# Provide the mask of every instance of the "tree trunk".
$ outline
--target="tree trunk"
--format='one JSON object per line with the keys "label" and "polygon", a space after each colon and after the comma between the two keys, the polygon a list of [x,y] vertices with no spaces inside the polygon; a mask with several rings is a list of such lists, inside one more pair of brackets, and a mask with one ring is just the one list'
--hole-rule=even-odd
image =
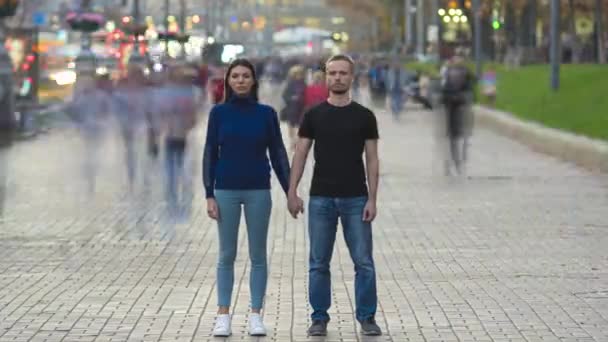
{"label": "tree trunk", "polygon": [[512,2],[507,2],[505,10],[504,23],[504,27],[506,38],[506,43],[508,48],[512,48],[516,46],[518,41],[517,36],[517,19],[514,8]]}
{"label": "tree trunk", "polygon": [[575,9],[574,0],[568,0],[569,14],[568,24],[570,37],[571,59],[571,63],[579,63],[580,61],[581,50],[577,35],[576,36]]}
{"label": "tree trunk", "polygon": [[521,12],[519,23],[520,30],[519,31],[519,39],[522,46],[526,48],[535,47],[536,45],[536,25],[538,18],[537,4],[537,0],[528,0],[526,4]]}
{"label": "tree trunk", "polygon": [[606,63],[606,51],[604,43],[604,32],[602,18],[603,15],[602,0],[595,0],[595,24],[596,40],[597,58],[597,62],[601,64]]}
{"label": "tree trunk", "polygon": [[[494,31],[492,27],[491,17],[485,16],[481,20],[482,40],[481,48],[482,50],[482,58],[486,59],[493,59],[495,54],[495,48],[493,38]],[[465,0],[460,0],[460,8],[463,8],[464,14],[469,18],[468,23],[471,33],[471,37],[474,37],[477,29],[479,29],[475,25],[474,14],[471,9],[466,8],[465,4]]]}

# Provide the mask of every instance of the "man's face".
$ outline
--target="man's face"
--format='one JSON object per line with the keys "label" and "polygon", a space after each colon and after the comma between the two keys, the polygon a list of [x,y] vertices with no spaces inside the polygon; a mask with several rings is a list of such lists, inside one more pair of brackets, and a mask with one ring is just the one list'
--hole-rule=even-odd
{"label": "man's face", "polygon": [[350,63],[346,61],[342,61],[333,61],[327,64],[326,69],[326,74],[327,84],[330,92],[337,94],[344,94],[349,91],[353,80],[353,75]]}

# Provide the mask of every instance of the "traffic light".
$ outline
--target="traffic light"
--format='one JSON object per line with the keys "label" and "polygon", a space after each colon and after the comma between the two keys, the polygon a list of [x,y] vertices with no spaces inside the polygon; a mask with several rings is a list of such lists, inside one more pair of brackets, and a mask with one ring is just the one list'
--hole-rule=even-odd
{"label": "traffic light", "polygon": [[349,40],[349,36],[348,33],[344,32],[333,32],[331,35],[331,39],[335,42],[341,43],[346,42]]}
{"label": "traffic light", "polygon": [[31,52],[24,58],[19,67],[19,70],[16,76],[17,80],[21,82],[19,85],[18,98],[21,100],[36,102],[37,100],[38,83],[39,77],[38,59],[35,52]]}

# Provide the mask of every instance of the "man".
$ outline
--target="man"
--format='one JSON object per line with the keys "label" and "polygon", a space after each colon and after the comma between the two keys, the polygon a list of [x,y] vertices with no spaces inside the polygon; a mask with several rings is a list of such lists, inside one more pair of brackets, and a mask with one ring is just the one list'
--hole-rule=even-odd
{"label": "man", "polygon": [[146,78],[142,67],[138,65],[129,65],[126,77],[119,81],[112,96],[113,107],[125,146],[125,152],[129,190],[132,193],[135,189],[136,177],[138,172],[139,156],[137,152],[137,140],[142,130],[146,124],[146,93],[145,88]]}
{"label": "man", "polygon": [[[338,218],[342,225],[345,239],[355,266],[356,275],[355,280],[356,316],[364,335],[381,335],[381,330],[375,322],[377,304],[376,279],[372,248],[372,222],[376,216],[376,202],[378,185],[379,163],[377,147],[378,133],[376,118],[370,110],[351,100],[350,91],[354,76],[354,62],[346,55],[335,55],[326,62],[326,78],[330,94],[327,101],[306,112],[298,133],[299,137],[293,162],[288,197],[288,208],[294,218],[303,211],[303,201],[298,197],[297,188],[302,176],[309,151],[314,141],[315,168],[310,193],[309,218],[310,253],[309,260],[309,300],[314,311],[311,317],[313,322],[307,333],[312,336],[326,336],[329,319],[328,311],[331,303],[331,285],[330,262],[336,237]],[[366,182],[365,169],[362,156],[365,150],[369,191]]]}
{"label": "man", "polygon": [[446,158],[445,165],[445,175],[452,175],[452,165],[458,174],[463,174],[465,164],[467,158],[468,138],[471,132],[472,119],[470,110],[470,106],[472,102],[475,77],[472,72],[468,69],[463,58],[459,56],[455,56],[442,71],[442,97],[446,112],[446,134],[449,141],[450,159]]}
{"label": "man", "polygon": [[165,90],[165,100],[167,107],[164,116],[162,125],[164,129],[165,145],[165,162],[167,180],[166,195],[169,208],[174,211],[180,209],[180,204],[186,206],[182,209],[189,209],[192,197],[188,190],[191,188],[189,180],[190,175],[184,171],[184,161],[186,153],[188,136],[196,124],[196,108],[194,90],[192,79],[196,76],[196,72],[193,68],[186,66],[177,66],[170,69],[169,83]]}
{"label": "man", "polygon": [[394,118],[398,121],[406,100],[406,89],[408,81],[407,75],[400,61],[397,60],[392,63],[392,65],[387,74],[387,82],[389,86],[388,90],[390,95],[390,105]]}

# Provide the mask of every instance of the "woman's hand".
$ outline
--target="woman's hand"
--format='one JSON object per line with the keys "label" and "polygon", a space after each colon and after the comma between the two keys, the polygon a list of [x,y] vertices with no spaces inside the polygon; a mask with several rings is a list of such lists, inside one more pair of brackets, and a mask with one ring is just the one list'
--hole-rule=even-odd
{"label": "woman's hand", "polygon": [[207,212],[208,216],[212,219],[217,220],[219,219],[219,209],[216,200],[213,198],[208,198],[207,201]]}

